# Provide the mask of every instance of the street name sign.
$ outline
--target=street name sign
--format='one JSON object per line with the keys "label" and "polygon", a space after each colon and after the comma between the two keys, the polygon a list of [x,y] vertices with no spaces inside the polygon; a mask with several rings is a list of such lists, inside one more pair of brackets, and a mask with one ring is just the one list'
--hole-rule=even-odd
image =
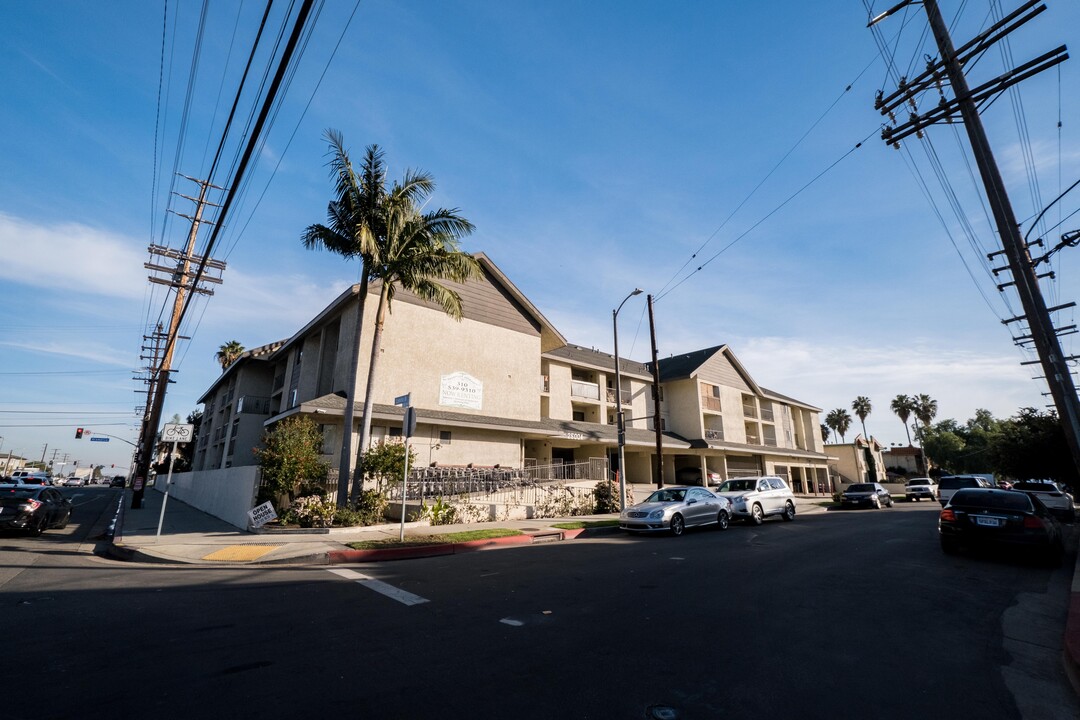
{"label": "street name sign", "polygon": [[90,440],[92,442],[109,442],[111,438],[105,437],[91,437]]}

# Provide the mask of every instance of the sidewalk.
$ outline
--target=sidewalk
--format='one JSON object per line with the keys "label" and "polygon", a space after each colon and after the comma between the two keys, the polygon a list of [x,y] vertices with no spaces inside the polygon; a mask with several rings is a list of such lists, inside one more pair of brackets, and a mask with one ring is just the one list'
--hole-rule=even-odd
{"label": "sidewalk", "polygon": [[[173,498],[168,499],[160,536],[156,534],[164,494],[148,487],[140,510],[130,509],[131,491],[125,490],[122,514],[108,553],[114,558],[133,562],[185,564],[326,564],[346,562],[365,562],[442,555],[514,544],[559,541],[621,532],[616,528],[598,528],[586,531],[556,529],[551,526],[559,523],[618,519],[614,514],[432,526],[425,523],[405,522],[405,535],[434,535],[479,529],[504,528],[520,530],[525,535],[447,545],[355,551],[346,545],[351,542],[399,538],[399,523],[361,528],[331,528],[329,532],[309,531],[258,533],[244,531]],[[797,515],[804,515],[827,511],[820,505],[827,497],[796,497]],[[644,497],[652,486],[635,486],[635,497]]]}

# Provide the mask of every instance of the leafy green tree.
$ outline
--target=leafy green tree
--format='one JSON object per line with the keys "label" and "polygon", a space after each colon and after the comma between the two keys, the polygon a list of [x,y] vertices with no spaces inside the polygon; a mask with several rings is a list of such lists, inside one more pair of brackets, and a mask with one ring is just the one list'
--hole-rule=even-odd
{"label": "leafy green tree", "polygon": [[903,423],[909,448],[912,444],[908,422],[915,409],[915,401],[910,397],[903,394],[899,394],[891,401],[890,406],[891,409]]}
{"label": "leafy green tree", "polygon": [[254,449],[262,472],[262,481],[259,493],[259,501],[276,500],[283,495],[293,496],[303,482],[323,483],[328,475],[328,465],[320,458],[322,447],[322,435],[314,421],[309,417],[294,416],[282,420],[264,434],[263,447]]}
{"label": "leafy green tree", "polygon": [[386,235],[383,207],[386,200],[386,169],[382,152],[377,145],[367,146],[360,172],[355,171],[341,133],[329,129],[324,134],[329,146],[329,168],[335,183],[335,194],[327,209],[327,224],[310,224],[301,238],[306,249],[324,249],[342,256],[345,260],[360,259],[361,267],[354,341],[351,347],[346,402],[342,425],[337,502],[340,508],[346,506],[353,456],[352,445],[361,338],[371,270],[379,251],[379,243]]}
{"label": "leafy green tree", "polygon": [[830,429],[828,425],[824,423],[820,423],[820,428],[822,439],[824,443],[828,443],[830,435]]}
{"label": "leafy green tree", "polygon": [[872,410],[871,400],[865,396],[858,396],[852,403],[852,409],[860,420],[862,427],[864,440],[870,441],[866,431],[865,420],[870,414]]}
{"label": "leafy green tree", "polygon": [[[461,283],[481,276],[481,266],[471,255],[458,249],[458,241],[472,232],[474,226],[454,209],[441,208],[427,212],[421,211],[435,188],[434,179],[427,173],[408,171],[402,181],[395,184],[383,203],[381,212],[386,234],[379,241],[379,250],[370,267],[371,278],[381,283],[369,362],[360,441],[361,448],[366,447],[369,440],[377,369],[386,317],[398,288],[404,289],[422,299],[435,303],[450,317],[459,320],[463,317],[461,299],[457,292],[439,282],[445,280]],[[361,472],[354,480],[353,497],[361,490]]]}
{"label": "leafy green tree", "polygon": [[[382,441],[372,445],[363,456],[363,467],[366,479],[371,480],[377,486],[398,482],[403,479],[405,471],[405,458],[406,444],[402,442]],[[414,466],[416,458],[415,452],[409,446],[409,468]]]}
{"label": "leafy green tree", "polygon": [[245,350],[244,346],[234,339],[220,346],[218,351],[215,356],[221,366],[223,371],[226,369],[242,355]]}
{"label": "leafy green tree", "polygon": [[1013,417],[1000,423],[1000,430],[990,445],[989,454],[998,472],[1005,476],[1021,479],[1036,478],[1050,478],[1075,486],[1076,473],[1061,424],[1055,412],[1051,411],[1043,413],[1033,408],[1023,408]]}
{"label": "leafy green tree", "polygon": [[833,430],[836,434],[840,436],[842,442],[846,442],[845,436],[851,425],[851,416],[844,408],[838,408],[829,412],[826,417],[825,424]]}
{"label": "leafy green tree", "polygon": [[932,456],[937,464],[946,473],[953,473],[962,472],[962,457],[965,451],[965,440],[957,431],[958,427],[954,421],[949,420],[922,429],[922,442],[924,453],[928,456]]}

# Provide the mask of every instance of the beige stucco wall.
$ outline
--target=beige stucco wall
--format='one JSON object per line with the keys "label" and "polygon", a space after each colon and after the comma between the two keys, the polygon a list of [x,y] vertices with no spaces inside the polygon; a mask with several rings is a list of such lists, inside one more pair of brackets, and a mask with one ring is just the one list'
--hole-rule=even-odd
{"label": "beige stucco wall", "polygon": [[689,438],[700,438],[702,434],[702,421],[700,409],[699,386],[697,379],[692,378],[663,383],[664,393],[664,399],[662,403],[662,415],[665,419],[667,430]]}
{"label": "beige stucco wall", "polygon": [[[516,434],[476,428],[450,427],[420,423],[417,427],[416,435],[410,438],[410,444],[416,456],[416,462],[419,467],[429,466],[433,461],[441,466],[465,466],[471,463],[477,467],[490,467],[496,465],[516,468],[522,466],[523,458],[521,442]],[[373,427],[373,438],[376,442],[386,437],[388,426],[376,423]],[[440,431],[449,431],[451,435],[450,444],[440,442]]]}
{"label": "beige stucco wall", "polygon": [[[386,320],[381,343],[381,353],[376,370],[375,403],[392,404],[396,397],[410,392],[413,407],[445,409],[463,413],[529,420],[539,420],[537,384],[540,371],[540,335],[530,335],[471,320],[454,321],[441,312],[405,302],[396,302]],[[483,384],[480,410],[439,405],[441,377],[456,372],[468,373]],[[370,348],[377,302],[373,296],[367,304],[361,347]],[[363,352],[358,371],[357,398],[364,397],[370,353]],[[305,363],[305,376],[316,371],[317,365]],[[339,377],[345,377],[344,370],[339,369]]]}

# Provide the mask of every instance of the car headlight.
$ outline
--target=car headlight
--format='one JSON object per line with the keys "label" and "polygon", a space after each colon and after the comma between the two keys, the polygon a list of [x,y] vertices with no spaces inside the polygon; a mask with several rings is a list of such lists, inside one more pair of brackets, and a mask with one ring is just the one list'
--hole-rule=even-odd
{"label": "car headlight", "polygon": [[664,513],[664,509],[659,509],[653,511],[649,513],[648,518],[651,519],[659,519],[663,517]]}
{"label": "car headlight", "polygon": [[742,496],[735,496],[730,499],[733,504],[736,503],[741,503],[746,499]]}

